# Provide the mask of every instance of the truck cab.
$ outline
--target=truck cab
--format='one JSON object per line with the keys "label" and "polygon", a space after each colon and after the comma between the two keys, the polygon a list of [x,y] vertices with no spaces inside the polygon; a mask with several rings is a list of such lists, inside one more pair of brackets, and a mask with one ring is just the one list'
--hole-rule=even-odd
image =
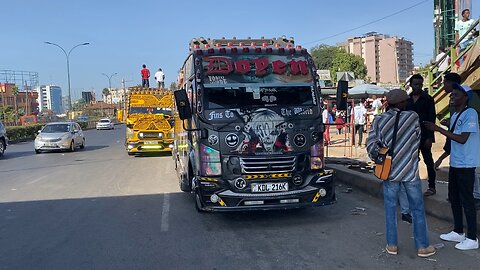
{"label": "truck cab", "polygon": [[178,84],[181,90],[175,91],[176,110],[175,115],[175,142],[173,153],[181,190],[194,193],[196,206],[199,211],[219,211],[290,208],[325,205],[335,202],[335,192],[333,182],[333,171],[326,169],[324,164],[323,141],[324,126],[322,122],[320,90],[313,60],[305,49],[294,46],[294,42],[285,38],[248,40],[206,39],[192,39],[189,54],[180,72]]}

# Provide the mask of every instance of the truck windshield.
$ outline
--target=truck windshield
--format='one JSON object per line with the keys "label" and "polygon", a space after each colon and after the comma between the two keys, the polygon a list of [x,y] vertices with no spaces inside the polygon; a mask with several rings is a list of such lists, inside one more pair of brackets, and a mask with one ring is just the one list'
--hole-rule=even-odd
{"label": "truck windshield", "polygon": [[292,86],[270,87],[226,87],[211,87],[205,88],[207,109],[226,109],[250,107],[271,107],[310,106],[314,104],[312,94],[313,90],[311,86]]}
{"label": "truck windshield", "polygon": [[172,115],[172,110],[171,108],[167,108],[149,107],[130,107],[129,110],[129,114],[159,114]]}

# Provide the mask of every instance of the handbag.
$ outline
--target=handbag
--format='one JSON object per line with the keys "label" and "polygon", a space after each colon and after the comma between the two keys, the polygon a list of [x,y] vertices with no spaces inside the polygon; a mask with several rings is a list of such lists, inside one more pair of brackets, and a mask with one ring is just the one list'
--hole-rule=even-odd
{"label": "handbag", "polygon": [[396,136],[398,131],[398,125],[400,114],[400,112],[397,112],[395,121],[393,134],[391,148],[385,147],[379,147],[378,152],[378,159],[377,157],[374,173],[375,176],[381,180],[387,181],[390,174],[392,166],[392,158],[396,140]]}

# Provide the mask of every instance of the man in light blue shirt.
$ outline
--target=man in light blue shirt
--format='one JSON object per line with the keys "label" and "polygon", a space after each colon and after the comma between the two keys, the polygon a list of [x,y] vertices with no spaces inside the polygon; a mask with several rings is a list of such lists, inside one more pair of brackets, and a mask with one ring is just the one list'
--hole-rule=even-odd
{"label": "man in light blue shirt", "polygon": [[[449,176],[448,195],[452,210],[454,221],[454,230],[449,233],[440,235],[441,240],[459,242],[454,246],[458,249],[465,250],[478,249],[479,246],[476,234],[477,230],[475,202],[473,195],[473,190],[475,179],[475,169],[480,166],[480,155],[478,155],[478,149],[480,149],[480,133],[477,113],[474,109],[467,106],[468,100],[468,94],[460,85],[456,84],[450,96],[450,104],[455,106],[455,112],[451,119],[450,126],[450,130],[446,130],[429,122],[424,123],[427,129],[437,131],[451,140],[450,163]],[[467,234],[463,234],[463,217],[462,208],[467,222]]]}

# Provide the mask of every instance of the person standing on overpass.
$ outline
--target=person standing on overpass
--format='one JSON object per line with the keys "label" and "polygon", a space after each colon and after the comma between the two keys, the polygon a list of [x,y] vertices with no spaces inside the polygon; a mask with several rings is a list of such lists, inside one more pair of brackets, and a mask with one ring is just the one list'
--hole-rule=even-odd
{"label": "person standing on overpass", "polygon": [[145,63],[144,65],[143,63],[141,72],[142,80],[142,87],[149,87],[149,82],[150,72],[148,68],[147,70]]}

